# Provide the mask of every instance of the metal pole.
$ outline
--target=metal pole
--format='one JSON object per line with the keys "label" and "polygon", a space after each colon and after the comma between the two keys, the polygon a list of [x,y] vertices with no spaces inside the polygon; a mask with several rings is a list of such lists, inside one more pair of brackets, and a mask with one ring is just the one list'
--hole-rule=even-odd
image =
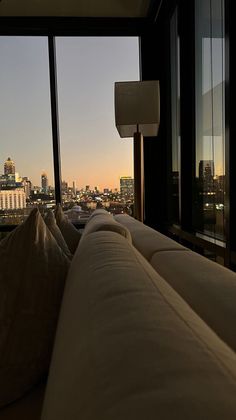
{"label": "metal pole", "polygon": [[134,217],[138,220],[142,222],[144,221],[144,172],[143,149],[143,137],[141,133],[137,131],[134,135]]}

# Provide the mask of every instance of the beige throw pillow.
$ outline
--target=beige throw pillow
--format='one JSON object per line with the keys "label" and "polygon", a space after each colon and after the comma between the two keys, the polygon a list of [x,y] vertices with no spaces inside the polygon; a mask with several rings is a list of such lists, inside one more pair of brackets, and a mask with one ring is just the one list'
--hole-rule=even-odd
{"label": "beige throw pillow", "polygon": [[0,275],[0,407],[13,401],[20,397],[34,386],[47,374],[58,316],[65,280],[70,263],[45,224],[43,219],[38,210],[34,209],[24,223],[20,225],[0,242],[0,264],[1,268]]}
{"label": "beige throw pillow", "polygon": [[46,215],[44,219],[45,222],[50,231],[56,240],[58,244],[68,258],[72,259],[73,256],[72,255],[68,247],[60,230],[56,222],[56,220],[53,212],[51,211],[53,210],[49,210]]}
{"label": "beige throw pillow", "polygon": [[56,208],[55,209],[55,215],[57,224],[60,230],[69,249],[73,255],[77,247],[81,237],[81,234],[68,219],[64,214],[62,208],[60,204],[57,204]]}

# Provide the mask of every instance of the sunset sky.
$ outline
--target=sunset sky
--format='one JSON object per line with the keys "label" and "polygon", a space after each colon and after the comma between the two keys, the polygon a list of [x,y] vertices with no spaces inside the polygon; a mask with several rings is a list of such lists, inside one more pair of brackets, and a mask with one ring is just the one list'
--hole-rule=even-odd
{"label": "sunset sky", "polygon": [[[139,80],[138,39],[122,37],[104,38],[83,37],[77,38],[66,37],[56,39],[57,57],[60,137],[61,143],[62,179],[67,181],[71,186],[74,180],[79,188],[86,185],[112,188],[119,188],[119,176],[133,175],[132,139],[120,139],[115,127],[114,108],[114,81]],[[1,56],[0,79],[0,173],[3,173],[4,162],[9,156],[14,160],[17,172],[22,176],[28,176],[35,185],[40,185],[40,177],[43,170],[48,174],[49,184],[53,185],[52,150],[47,37],[0,37],[0,52]]]}

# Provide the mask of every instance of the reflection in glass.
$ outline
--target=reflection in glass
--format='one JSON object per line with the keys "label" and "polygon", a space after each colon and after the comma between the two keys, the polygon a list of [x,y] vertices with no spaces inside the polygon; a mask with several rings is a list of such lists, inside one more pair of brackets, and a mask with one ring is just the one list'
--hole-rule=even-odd
{"label": "reflection in glass", "polygon": [[199,231],[219,239],[224,239],[224,220],[225,166],[224,150],[225,146],[224,107],[224,45],[223,0],[196,0],[195,4],[196,20],[196,167],[194,213],[194,227]]}
{"label": "reflection in glass", "polygon": [[53,176],[50,99],[47,37],[0,37],[0,54],[1,58],[0,75],[0,113],[1,117],[0,124],[0,224],[17,224],[24,220],[34,206],[38,206],[43,212],[54,204],[54,183]]}
{"label": "reflection in glass", "polygon": [[171,113],[172,122],[171,126],[172,132],[172,208],[172,222],[179,224],[180,222],[180,62],[179,47],[178,24],[178,19],[177,8],[172,17],[170,26],[171,34],[171,58],[170,56],[171,63],[171,104],[172,108]]}

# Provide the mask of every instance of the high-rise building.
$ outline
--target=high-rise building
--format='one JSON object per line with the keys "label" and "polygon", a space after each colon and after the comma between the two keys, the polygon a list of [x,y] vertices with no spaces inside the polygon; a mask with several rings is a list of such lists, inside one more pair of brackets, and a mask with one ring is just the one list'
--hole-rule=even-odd
{"label": "high-rise building", "polygon": [[9,158],[5,161],[4,166],[4,175],[16,174],[15,173],[15,164],[13,160],[12,161],[10,157],[7,157]]}
{"label": "high-rise building", "polygon": [[201,184],[202,192],[207,194],[211,192],[211,193],[214,192],[214,161],[212,160],[201,160],[199,163],[199,180]]}
{"label": "high-rise building", "polygon": [[76,181],[73,181],[73,188],[72,188],[74,196],[76,196],[77,190],[76,185]]}
{"label": "high-rise building", "polygon": [[133,198],[134,192],[134,179],[130,176],[124,176],[120,178],[120,192],[122,197],[126,199],[130,199]]}
{"label": "high-rise building", "polygon": [[199,179],[204,180],[208,180],[213,178],[214,176],[214,161],[212,160],[200,160],[199,165]]}
{"label": "high-rise building", "polygon": [[32,188],[32,184],[28,177],[23,177],[22,180],[22,185],[24,189],[26,196],[26,198],[29,198],[31,193]]}
{"label": "high-rise building", "polygon": [[41,184],[42,192],[46,194],[47,194],[48,190],[48,178],[46,173],[44,171],[41,176]]}
{"label": "high-rise building", "polygon": [[64,179],[61,184],[62,192],[63,193],[67,193],[68,191],[68,184]]}

